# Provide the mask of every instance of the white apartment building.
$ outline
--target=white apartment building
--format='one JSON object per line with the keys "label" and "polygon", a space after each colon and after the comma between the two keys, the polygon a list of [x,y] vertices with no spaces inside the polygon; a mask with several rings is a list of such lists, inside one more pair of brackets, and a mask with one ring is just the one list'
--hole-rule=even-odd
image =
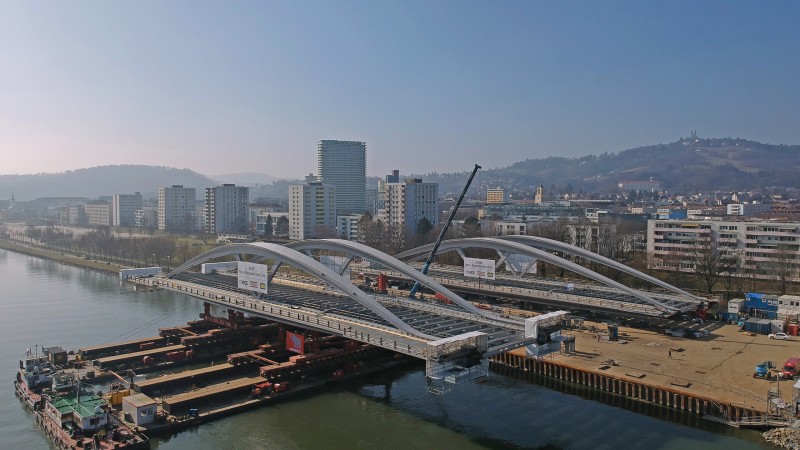
{"label": "white apartment building", "polygon": [[196,193],[195,188],[187,188],[180,185],[172,185],[174,186],[158,188],[158,229],[163,230],[189,230],[194,228],[196,212],[195,209]]}
{"label": "white apartment building", "polygon": [[726,205],[726,209],[727,215],[750,216],[761,214],[771,211],[771,205],[763,203],[737,203]]}
{"label": "white apartment building", "polygon": [[205,221],[204,228],[207,233],[247,233],[249,229],[249,188],[240,186],[238,187],[233,184],[225,184],[214,187],[206,188],[205,197]]}
{"label": "white apartment building", "polygon": [[407,179],[403,182],[393,183],[386,183],[384,187],[384,208],[379,215],[384,224],[413,233],[415,233],[420,220],[427,218],[433,228],[438,224],[438,183],[423,183],[421,179]]}
{"label": "white apartment building", "polygon": [[112,200],[112,225],[120,227],[133,227],[136,223],[136,212],[143,208],[143,199],[141,193],[137,192],[133,194],[114,194]]}
{"label": "white apartment building", "polygon": [[304,185],[289,186],[289,238],[301,240],[322,237],[333,237],[327,235],[335,233],[336,220],[335,207],[336,203],[335,196],[336,188],[331,185],[317,181],[310,175]]}
{"label": "white apartment building", "polygon": [[358,229],[358,224],[363,215],[345,215],[343,216],[338,216],[336,222],[337,233],[339,238],[353,241],[357,241],[359,236]]}
{"label": "white apartment building", "polygon": [[[648,265],[653,269],[690,272],[697,271],[692,257],[699,249],[713,246],[727,250],[730,257],[740,257],[742,269],[741,276],[769,279],[774,278],[772,273],[777,266],[788,264],[796,267],[800,262],[800,223],[702,220],[649,220],[648,224],[647,237]],[[798,273],[796,269],[792,278],[798,281]]]}

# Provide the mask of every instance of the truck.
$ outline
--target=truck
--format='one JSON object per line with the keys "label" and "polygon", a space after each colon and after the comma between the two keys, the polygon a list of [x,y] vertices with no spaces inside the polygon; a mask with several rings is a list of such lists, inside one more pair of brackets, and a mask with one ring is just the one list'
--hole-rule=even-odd
{"label": "truck", "polygon": [[756,365],[753,376],[755,378],[759,378],[770,379],[770,369],[775,367],[773,361],[764,361]]}
{"label": "truck", "polygon": [[783,369],[781,372],[781,376],[785,379],[792,379],[800,373],[800,358],[792,357],[787,360],[784,364]]}

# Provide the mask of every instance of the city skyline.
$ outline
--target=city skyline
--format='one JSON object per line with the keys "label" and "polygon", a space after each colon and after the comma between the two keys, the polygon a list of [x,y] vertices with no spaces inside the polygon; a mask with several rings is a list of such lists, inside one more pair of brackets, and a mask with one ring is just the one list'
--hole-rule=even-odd
{"label": "city skyline", "polygon": [[401,3],[335,2],[235,4],[194,3],[190,9],[180,4],[112,3],[50,4],[6,3],[0,23],[0,57],[6,70],[0,73],[0,94],[6,101],[0,112],[1,174],[55,172],[102,165],[145,164],[187,168],[209,175],[253,171],[297,180],[314,169],[316,142],[327,139],[365,141],[371,150],[366,174],[378,177],[391,167],[407,174],[466,170],[474,162],[498,168],[529,158],[598,154],[678,139],[696,128],[701,136],[740,137],[769,143],[800,144],[800,130],[794,124],[800,105],[794,82],[800,74],[800,33],[793,23],[800,6],[791,2],[775,2],[768,9],[755,2],[673,2],[667,5],[650,2],[580,2],[563,5],[539,3]]}

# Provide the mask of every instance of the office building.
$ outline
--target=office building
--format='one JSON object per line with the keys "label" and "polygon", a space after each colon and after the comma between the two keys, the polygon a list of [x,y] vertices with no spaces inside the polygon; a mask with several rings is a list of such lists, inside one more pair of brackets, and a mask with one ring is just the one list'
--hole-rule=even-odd
{"label": "office building", "polygon": [[158,188],[158,229],[162,230],[179,231],[187,231],[192,230],[195,226],[195,219],[196,213],[195,209],[196,195],[195,188],[187,188],[180,185],[172,185],[174,186]]}
{"label": "office building", "polygon": [[323,140],[318,143],[318,176],[323,184],[335,186],[336,205],[335,209],[337,215],[360,214],[364,212],[366,202],[365,198],[366,186],[366,146],[365,142],[349,141]]}
{"label": "office building", "polygon": [[94,201],[92,202],[88,202],[85,206],[85,210],[87,221],[89,226],[111,226],[111,206],[105,201]]}
{"label": "office building", "polygon": [[220,186],[205,188],[205,221],[204,228],[207,233],[249,233],[249,188],[240,186],[238,187],[233,184],[224,184]]}
{"label": "office building", "polygon": [[321,182],[317,177],[309,175],[304,185],[289,186],[289,239],[306,239],[328,237],[336,237],[335,193],[337,189],[332,185]]}
{"label": "office building", "polygon": [[114,194],[112,200],[112,225],[120,227],[131,227],[135,226],[136,220],[136,212],[142,208],[143,204],[143,199],[141,193],[137,192],[133,194]]}

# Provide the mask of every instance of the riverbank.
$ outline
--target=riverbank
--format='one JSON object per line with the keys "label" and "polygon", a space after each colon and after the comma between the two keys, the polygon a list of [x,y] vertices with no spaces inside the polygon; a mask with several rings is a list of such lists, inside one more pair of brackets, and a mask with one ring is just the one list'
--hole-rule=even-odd
{"label": "riverbank", "polygon": [[621,327],[619,341],[610,341],[600,324],[593,324],[592,328],[575,332],[576,351],[570,354],[564,353],[554,354],[538,359],[527,358],[522,348],[494,358],[493,363],[521,373],[538,374],[593,388],[645,402],[716,418],[721,422],[736,426],[776,426],[776,423],[767,423],[774,411],[768,411],[768,392],[776,389],[787,404],[791,404],[793,380],[780,381],[775,374],[768,380],[753,377],[754,366],[764,360],[772,360],[780,368],[786,359],[800,353],[800,341],[772,341],[766,336],[752,336],[738,332],[737,326],[712,322],[705,324],[709,332],[708,336],[695,339],[676,338],[660,332]]}
{"label": "riverbank", "polygon": [[8,250],[65,264],[88,269],[114,274],[118,274],[120,270],[127,267],[116,263],[87,259],[76,256],[12,242],[8,240],[4,240],[0,239],[0,249]]}

